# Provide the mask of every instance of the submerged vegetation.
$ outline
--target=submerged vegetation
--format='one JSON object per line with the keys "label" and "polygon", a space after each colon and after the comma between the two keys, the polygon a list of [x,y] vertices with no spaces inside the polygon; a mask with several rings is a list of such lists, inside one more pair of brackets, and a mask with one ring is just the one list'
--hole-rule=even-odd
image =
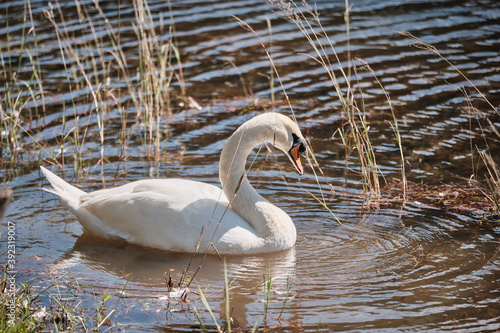
{"label": "submerged vegetation", "polygon": [[[59,83],[61,91],[51,91],[44,86],[45,74],[53,64],[45,68],[41,59],[41,49],[50,46],[40,45],[30,1],[25,1],[21,38],[10,36],[8,31],[13,22],[6,21],[7,42],[0,45],[0,69],[4,85],[0,99],[2,134],[0,145],[2,168],[14,170],[19,164],[28,164],[32,168],[43,162],[59,165],[64,173],[70,164],[74,176],[84,177],[88,167],[102,166],[113,162],[105,152],[109,136],[118,136],[120,161],[128,160],[127,147],[133,128],[140,127],[143,158],[154,161],[163,160],[169,134],[167,128],[168,117],[181,111],[200,110],[200,106],[190,94],[185,76],[186,60],[179,43],[172,8],[166,16],[153,15],[146,1],[133,1],[135,21],[131,23],[135,43],[123,42],[121,26],[113,26],[97,0],[91,4],[76,0],[77,18],[68,17],[58,1],[42,12],[57,39],[51,47],[57,50],[54,56],[65,74]],[[309,44],[312,53],[307,52],[308,59],[323,69],[333,90],[333,96],[340,104],[342,123],[331,131],[331,136],[340,139],[344,148],[345,173],[355,172],[361,180],[364,200],[369,208],[386,204],[420,203],[459,213],[481,213],[478,220],[497,226],[500,212],[500,173],[494,154],[471,143],[470,152],[473,178],[465,181],[466,189],[450,184],[428,186],[407,180],[409,161],[401,131],[403,119],[399,119],[389,93],[369,63],[351,56],[349,47],[350,17],[348,2],[344,17],[348,48],[339,55],[336,44],[322,24],[319,13],[310,4],[279,0],[270,2],[280,16],[296,25]],[[39,330],[66,331],[98,331],[104,327],[116,325],[113,318],[126,294],[126,285],[120,290],[109,291],[80,284],[77,278],[58,278],[39,287],[37,280],[28,280],[9,294],[8,269],[4,268],[0,289],[1,332],[26,332]],[[191,285],[192,279],[183,274],[179,288],[192,287],[190,293],[181,295],[163,309],[167,313],[184,312],[199,322],[195,329],[220,331],[300,329],[300,323],[282,320],[283,311],[295,297],[292,276],[287,277],[286,285],[274,286],[274,277],[268,275],[257,288],[263,304],[262,314],[255,322],[243,327],[233,323],[230,302],[231,284],[225,270],[225,288],[222,295],[210,295],[199,285],[195,290]],[[379,164],[384,156],[377,152],[372,140],[374,131],[364,99],[363,74],[369,73],[379,86],[385,99],[388,123],[394,134],[392,143],[397,147],[399,178],[386,179]],[[304,189],[334,215],[327,199],[336,195],[310,145],[307,158],[321,193],[318,197]],[[282,81],[278,62],[270,44],[260,41],[270,60],[269,81],[271,105],[275,106],[280,93],[276,91],[275,80],[279,81],[284,97],[293,113],[293,103]],[[494,115],[500,113],[467,77],[435,48],[409,34],[403,33],[415,46],[433,52],[467,80]],[[484,121],[490,119],[478,112],[465,88],[458,88],[467,99],[470,125],[475,118],[481,129]],[[210,297],[225,304],[218,319],[211,307]],[[11,322],[7,319],[11,304],[15,304],[16,321]],[[282,305],[280,313],[272,313],[269,304],[274,301]],[[241,18],[239,24],[260,38],[257,32]],[[500,141],[500,134],[490,120],[490,130]],[[279,300],[272,299],[275,288],[282,288]],[[81,300],[90,294],[95,301],[91,305]],[[268,33],[272,36],[272,22],[267,18]],[[43,128],[50,125],[56,129],[46,134]],[[323,178],[332,195],[324,193]],[[484,146],[488,147],[487,135],[483,132]],[[171,283],[166,283],[169,294],[173,292]],[[191,306],[177,306],[191,302]]]}

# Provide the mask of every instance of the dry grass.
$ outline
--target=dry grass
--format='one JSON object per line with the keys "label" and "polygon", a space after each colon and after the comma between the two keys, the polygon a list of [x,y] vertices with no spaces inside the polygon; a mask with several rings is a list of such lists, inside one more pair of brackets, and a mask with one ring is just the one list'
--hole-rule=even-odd
{"label": "dry grass", "polygon": [[500,215],[498,209],[492,199],[499,194],[483,188],[485,187],[479,182],[471,182],[467,185],[451,183],[442,185],[427,185],[419,183],[407,182],[407,190],[403,199],[402,185],[400,180],[396,179],[389,179],[387,185],[382,189],[383,197],[381,204],[385,206],[399,206],[405,201],[419,206],[437,208],[446,211],[459,214],[471,216],[482,225],[497,225],[500,219]]}
{"label": "dry grass", "polygon": [[[63,275],[50,281],[28,281],[20,283],[16,282],[13,290],[10,280],[12,274],[7,267],[3,267],[0,283],[0,314],[1,312],[0,330],[7,333],[48,331],[55,332],[61,331],[68,332],[98,332],[105,327],[113,326],[111,319],[115,313],[127,284],[127,282],[119,293],[113,297],[105,291],[95,291],[90,287],[79,283],[74,275],[70,271],[69,278]],[[17,274],[14,279],[18,280],[20,278]],[[46,285],[42,288],[39,284]]]}
{"label": "dry grass", "polygon": [[[370,205],[375,205],[381,197],[381,183],[380,178],[382,174],[378,165],[377,158],[370,136],[372,130],[367,117],[368,113],[366,109],[361,88],[357,81],[352,78],[353,74],[357,76],[358,70],[370,70],[384,92],[392,114],[392,118],[389,122],[394,130],[401,156],[401,163],[402,184],[405,189],[406,175],[401,137],[399,133],[398,121],[395,115],[389,95],[368,64],[359,59],[356,61],[362,65],[357,67],[355,62],[351,57],[349,41],[350,24],[349,17],[349,5],[347,1],[344,16],[345,27],[347,38],[347,46],[346,59],[341,59],[335,48],[335,42],[329,36],[320,19],[320,15],[316,8],[304,1],[298,5],[295,1],[273,0],[269,2],[275,6],[278,15],[295,24],[308,42],[314,52],[314,56],[307,55],[316,63],[322,67],[327,75],[341,105],[346,122],[333,133],[332,137],[339,136],[345,148],[346,168],[349,168],[350,158],[353,154],[357,155],[354,162],[360,165],[359,173],[361,177],[366,201]],[[317,164],[311,148],[309,149],[313,162],[311,168]],[[322,173],[321,168],[318,167],[318,174]],[[343,65],[343,61],[347,63],[347,66]]]}
{"label": "dry grass", "polygon": [[[472,174],[471,178],[478,180],[483,176],[487,184],[487,189],[482,188],[480,184],[476,182],[469,182],[468,187],[473,190],[463,198],[459,210],[465,207],[470,210],[475,204],[479,210],[482,209],[492,212],[496,217],[500,211],[499,199],[500,195],[500,169],[490,153],[486,130],[483,128],[482,121],[486,118],[491,132],[496,136],[496,140],[500,139],[500,134],[498,130],[488,117],[481,115],[478,109],[474,107],[473,103],[465,87],[458,88],[463,95],[467,102],[467,107],[463,109],[469,114],[469,127],[470,133],[473,133],[472,119],[475,119],[479,128],[484,141],[485,150],[481,150],[474,145],[471,137],[471,164]],[[408,32],[400,32],[400,34],[411,40],[411,46],[433,53],[446,62],[446,64],[463,77],[473,90],[479,95],[479,99],[485,103],[490,109],[491,114],[500,116],[500,110],[494,106],[478,88],[467,76],[467,75],[441,54],[441,52],[434,46],[424,42],[417,37]],[[476,170],[475,161],[476,154],[478,154],[486,169],[486,175],[478,175]],[[482,193],[482,197],[489,205],[489,207],[484,207],[483,200],[469,200],[470,196],[475,196],[476,192],[476,188]]]}
{"label": "dry grass", "polygon": [[[110,112],[120,115],[121,131],[118,138],[122,148],[122,158],[126,158],[128,127],[134,118],[143,127],[143,142],[147,158],[157,160],[163,155],[161,149],[167,136],[165,122],[174,104],[176,108],[201,108],[194,99],[188,95],[184,78],[183,64],[175,30],[175,23],[171,14],[169,27],[164,27],[162,18],[153,18],[147,0],[133,1],[135,20],[132,24],[137,41],[137,53],[130,52],[130,46],[121,45],[121,24],[118,16],[118,25],[113,25],[97,1],[90,3],[74,0],[74,5],[78,14],[76,23],[73,17],[67,17],[65,12],[57,1],[42,13],[53,27],[55,40],[59,48],[59,60],[64,69],[66,86],[70,101],[61,103],[59,111],[62,116],[62,134],[58,137],[56,148],[47,148],[46,143],[35,138],[42,127],[31,128],[32,124],[45,121],[47,114],[46,101],[55,99],[52,95],[57,94],[44,87],[43,74],[38,55],[40,51],[29,0],[26,5],[21,47],[11,48],[9,42],[0,46],[0,70],[6,79],[0,110],[3,135],[0,144],[0,152],[10,157],[10,163],[13,167],[26,151],[41,150],[40,158],[48,158],[51,163],[63,166],[68,162],[73,162],[75,175],[81,175],[89,162],[83,155],[87,143],[97,141],[100,148],[98,161],[91,162],[103,166],[106,160],[105,141]],[[74,29],[75,24],[79,26],[79,30]],[[25,73],[32,73],[30,78]]]}

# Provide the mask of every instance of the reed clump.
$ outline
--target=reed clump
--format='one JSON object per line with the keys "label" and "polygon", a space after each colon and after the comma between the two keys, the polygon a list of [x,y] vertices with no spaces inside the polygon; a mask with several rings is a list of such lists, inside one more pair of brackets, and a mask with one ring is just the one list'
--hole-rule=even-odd
{"label": "reed clump", "polygon": [[[491,220],[496,218],[498,223],[498,216],[500,216],[500,206],[499,202],[500,194],[500,169],[491,154],[488,141],[488,136],[494,140],[500,139],[500,133],[490,119],[491,115],[500,116],[500,110],[491,103],[488,99],[472,81],[468,78],[466,74],[445,57],[436,47],[424,42],[417,37],[408,32],[398,32],[411,41],[411,46],[433,53],[442,60],[462,77],[471,87],[478,97],[476,98],[484,103],[490,111],[486,117],[481,115],[479,111],[474,105],[472,99],[464,86],[457,88],[463,95],[467,102],[467,107],[463,109],[468,113],[470,134],[474,132],[472,126],[472,119],[476,120],[482,139],[483,137],[485,149],[481,149],[471,141],[471,170],[472,174],[468,186],[469,194],[464,196],[467,197],[459,203],[462,209],[478,211],[484,210],[493,214]],[[476,166],[475,160],[477,155],[486,169],[481,177],[478,173],[479,167]],[[487,206],[479,200],[471,200],[470,197],[475,197],[478,190],[482,194],[482,199],[486,198]],[[477,184],[473,184],[483,177],[487,185],[485,190],[483,185]],[[485,119],[487,121],[490,133],[488,134],[485,128],[480,122]]]}
{"label": "reed clump", "polygon": [[[121,146],[121,156],[125,159],[130,126],[142,128],[144,150],[148,159],[160,160],[167,136],[166,121],[173,109],[201,108],[192,97],[188,96],[184,78],[182,53],[179,47],[172,12],[166,17],[153,15],[146,0],[133,1],[135,21],[128,18],[122,22],[118,8],[118,17],[110,18],[97,1],[89,3],[74,0],[77,18],[68,17],[59,2],[49,3],[49,7],[43,11],[44,19],[51,24],[55,33],[54,41],[60,50],[53,55],[55,63],[43,64],[39,61],[40,46],[37,37],[37,25],[33,19],[30,1],[25,2],[25,14],[20,41],[13,43],[7,33],[7,43],[0,45],[0,72],[4,77],[0,103],[2,138],[0,142],[0,151],[13,166],[28,151],[33,152],[40,151],[38,159],[48,159],[64,168],[68,161],[73,163],[75,174],[79,175],[90,162],[102,166],[106,159],[105,148],[106,132],[114,119],[119,118],[120,130],[118,140]],[[53,107],[62,115],[61,134],[56,138],[57,144],[47,143],[37,137]],[[59,92],[44,86],[43,73],[48,70],[43,66],[57,66],[63,75],[66,86],[62,102],[57,102]],[[134,34],[137,41],[136,46],[120,42],[123,33]],[[89,161],[89,145],[92,141],[92,153],[99,156]]]}
{"label": "reed clump", "polygon": [[33,16],[30,3],[26,1],[22,22],[21,35],[13,37],[10,33],[10,18],[7,14],[5,23],[6,41],[0,44],[0,74],[3,78],[3,85],[0,97],[0,120],[1,128],[0,153],[2,163],[7,161],[10,167],[14,167],[16,161],[22,158],[25,152],[25,138],[30,136],[29,132],[35,121],[46,114],[45,97],[46,93],[42,83],[43,77],[39,59],[39,47],[33,20]]}
{"label": "reed clump", "polygon": [[[358,81],[358,75],[361,70],[369,71],[384,94],[391,114],[391,119],[387,121],[393,130],[399,151],[400,159],[401,178],[396,185],[401,187],[400,199],[403,204],[408,200],[407,191],[409,184],[406,174],[404,148],[398,120],[390,96],[370,65],[361,59],[352,59],[349,47],[350,20],[349,2],[346,1],[344,17],[347,45],[347,50],[342,54],[337,53],[334,42],[329,36],[320,19],[320,13],[306,1],[297,4],[294,0],[269,0],[276,9],[276,13],[283,18],[295,24],[308,42],[312,49],[312,54],[306,54],[314,62],[323,68],[336,94],[343,114],[346,119],[342,126],[335,130],[332,136],[339,136],[345,148],[345,156],[346,170],[350,169],[348,161],[353,157],[359,166],[365,196],[368,207],[377,207],[384,200],[390,202],[393,198],[387,198],[387,188],[396,184],[393,180],[384,180],[386,187],[381,185],[381,178],[385,178],[380,170],[375,149],[370,138],[371,127],[363,96],[362,84]],[[499,180],[499,169],[493,158],[487,151],[479,151],[479,155],[486,169],[485,179],[490,193],[485,195],[495,211],[499,210],[498,198],[500,193]],[[400,33],[412,41],[412,45],[435,54],[461,75],[485,104],[491,109],[493,114],[500,115],[499,111],[463,72],[441,54],[437,48],[423,42],[418,38],[406,32]],[[459,89],[464,95],[469,104],[468,109],[472,110],[472,117],[476,117],[478,124],[480,117],[465,89]],[[311,167],[316,166],[322,174],[310,146],[308,150],[311,156]],[[477,178],[474,159],[478,152],[471,151],[473,175]],[[489,120],[490,132],[495,133],[500,137],[494,125]],[[315,198],[327,208],[324,198]],[[486,137],[483,127],[480,123],[481,135]],[[485,142],[487,148],[489,143]]]}
{"label": "reed clump", "polygon": [[[54,27],[59,43],[61,57],[67,76],[68,89],[74,95],[73,102],[74,118],[80,117],[76,114],[77,94],[81,91],[88,91],[86,104],[93,105],[87,112],[87,117],[96,117],[97,131],[100,143],[100,164],[104,161],[104,135],[106,119],[111,110],[119,112],[122,127],[119,140],[124,154],[126,150],[128,117],[133,114],[143,128],[143,139],[147,156],[156,159],[160,158],[161,142],[165,129],[163,122],[171,112],[172,90],[171,86],[175,77],[181,88],[180,99],[187,99],[179,50],[176,40],[173,18],[169,29],[154,20],[147,1],[134,1],[135,22],[130,23],[137,39],[138,48],[134,50],[121,44],[121,29],[130,30],[130,27],[112,25],[106,14],[97,1],[91,5],[75,0],[75,4],[79,10],[79,24],[86,28],[85,34],[94,37],[79,44],[72,42],[75,38],[60,7],[45,10],[45,15]],[[82,162],[81,148],[89,131],[86,127],[77,131],[83,137],[74,139],[75,145],[75,160]],[[90,15],[91,10],[99,15]]]}
{"label": "reed clump", "polygon": [[[355,159],[360,166],[359,174],[361,175],[364,193],[368,206],[377,205],[381,198],[381,184],[380,177],[383,176],[378,165],[376,153],[370,137],[371,128],[367,117],[368,113],[365,107],[361,85],[354,79],[360,70],[367,70],[371,72],[385,94],[392,116],[390,123],[394,131],[400,152],[402,181],[404,192],[406,188],[406,174],[402,143],[397,120],[389,95],[385,90],[382,84],[376,77],[374,72],[367,63],[359,59],[352,59],[349,47],[349,4],[346,0],[346,9],[344,15],[345,29],[347,37],[347,53],[343,56],[338,54],[333,42],[321,22],[319,12],[304,0],[299,4],[292,0],[271,0],[270,3],[277,9],[276,13],[283,18],[295,24],[309,43],[313,51],[312,55],[306,54],[311,60],[319,65],[324,69],[340,103],[342,112],[346,120],[338,129],[332,131],[332,137],[339,136],[345,148],[345,156],[346,170],[348,170],[351,157],[355,153]],[[320,168],[318,173],[322,173]],[[314,163],[310,166],[318,164]]]}

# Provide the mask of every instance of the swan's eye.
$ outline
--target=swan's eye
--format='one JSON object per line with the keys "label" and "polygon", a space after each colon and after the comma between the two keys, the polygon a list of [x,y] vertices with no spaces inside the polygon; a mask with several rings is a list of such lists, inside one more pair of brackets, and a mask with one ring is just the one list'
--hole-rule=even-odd
{"label": "swan's eye", "polygon": [[306,151],[306,147],[304,141],[300,137],[293,133],[292,134],[293,142],[292,149],[298,146],[300,147],[296,150],[298,154],[302,153]]}

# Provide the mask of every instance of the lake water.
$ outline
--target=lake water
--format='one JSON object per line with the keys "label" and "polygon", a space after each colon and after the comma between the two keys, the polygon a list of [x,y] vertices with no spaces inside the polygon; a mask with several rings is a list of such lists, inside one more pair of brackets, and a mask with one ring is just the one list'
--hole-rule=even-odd
{"label": "lake water", "polygon": [[[135,180],[158,177],[180,177],[218,184],[218,158],[225,141],[238,126],[259,112],[272,111],[271,96],[275,93],[275,111],[291,114],[277,79],[271,88],[269,59],[255,34],[240,27],[233,14],[251,26],[271,53],[298,122],[313,149],[322,172],[319,187],[310,165],[303,176],[297,176],[287,158],[274,151],[261,150],[249,172],[250,181],[262,195],[286,211],[295,222],[299,239],[291,250],[274,254],[225,258],[231,283],[230,302],[233,326],[247,328],[279,325],[289,330],[334,331],[494,331],[500,329],[500,228],[495,221],[483,227],[480,212],[453,213],[411,200],[405,205],[382,205],[380,209],[365,210],[357,152],[351,152],[346,166],[346,149],[336,131],[347,122],[338,98],[324,69],[312,59],[314,51],[295,24],[278,16],[266,1],[169,1],[149,0],[149,7],[161,46],[175,38],[182,64],[182,81],[173,76],[171,87],[172,111],[159,114],[161,159],[151,157],[142,113],[128,94],[125,72],[134,86],[140,86],[141,54],[137,44],[137,24],[132,1],[99,1],[99,10],[92,1],[53,1],[54,19],[70,47],[79,55],[80,63],[62,53],[55,26],[47,19],[48,2],[33,0],[0,2],[1,85],[0,94],[4,114],[16,118],[26,131],[13,135],[17,143],[11,150],[6,143],[7,127],[3,127],[1,182],[14,191],[14,200],[5,216],[1,242],[2,264],[7,257],[7,221],[15,224],[17,285],[29,281],[34,291],[41,292],[55,281],[57,286],[39,296],[39,306],[54,306],[55,298],[83,311],[89,323],[96,320],[96,308],[108,293],[105,314],[117,307],[111,319],[112,329],[142,332],[192,330],[200,329],[194,309],[198,309],[208,329],[216,328],[192,284],[187,304],[166,300],[165,273],[171,269],[175,284],[192,257],[104,241],[88,234],[55,196],[40,189],[49,185],[37,169],[40,162],[46,165],[56,160],[64,166],[64,177],[89,191]],[[349,39],[346,34],[345,1],[316,1],[321,21],[345,69],[349,55],[369,63],[386,92],[360,61],[350,77],[363,95],[365,113],[380,170],[386,179],[401,178],[401,160],[385,92],[389,94],[402,138],[407,178],[416,183],[466,185],[472,174],[484,183],[486,171],[476,151],[488,149],[498,164],[500,155],[498,106],[500,101],[500,3],[494,0],[386,1],[359,0],[350,2]],[[216,257],[208,257],[194,279],[205,295],[218,322],[225,319],[224,264]],[[462,75],[434,53],[413,46],[400,32],[407,31],[433,46],[477,87],[497,110],[493,110]],[[96,89],[98,77],[108,108],[97,114],[88,83]],[[324,193],[327,205],[342,222],[341,226],[310,193],[319,198]],[[119,44],[127,61],[120,70],[113,43]],[[75,177],[74,160],[81,160],[86,176]],[[198,104],[180,105],[182,89]],[[270,296],[266,303],[266,280],[273,277]],[[200,260],[197,256],[187,275],[192,275]],[[172,68],[179,74],[179,65],[172,54]],[[107,29],[113,29],[118,37],[112,42]],[[61,175],[61,168],[52,165],[51,169]],[[19,99],[14,107],[6,101]],[[172,15],[176,30],[170,30]]]}

